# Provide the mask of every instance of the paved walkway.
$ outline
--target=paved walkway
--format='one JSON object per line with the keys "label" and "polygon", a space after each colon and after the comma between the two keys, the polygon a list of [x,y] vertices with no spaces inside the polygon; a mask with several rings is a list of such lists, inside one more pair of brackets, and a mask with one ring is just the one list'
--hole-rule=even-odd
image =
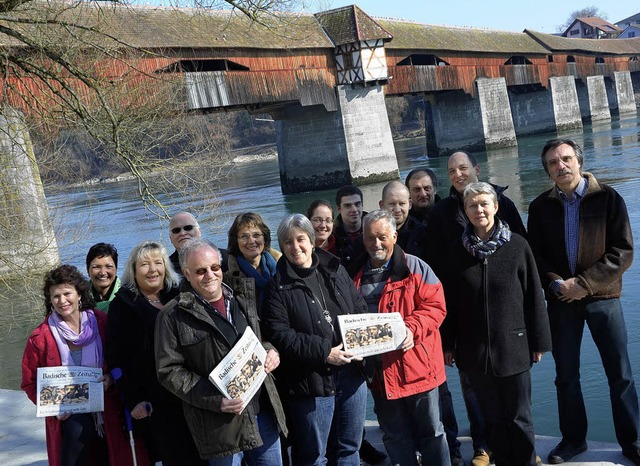
{"label": "paved walkway", "polygon": [[[45,443],[44,420],[35,416],[35,407],[22,391],[0,389],[0,466],[47,466],[47,460]],[[587,465],[594,466],[616,465],[633,466],[632,462],[623,457],[618,446],[600,442],[589,442],[589,450],[578,456],[571,462],[565,464],[573,466]],[[558,438],[537,436],[537,448],[539,456],[545,460],[549,452],[558,442]],[[375,446],[382,447],[381,432],[376,423],[372,421],[367,421],[367,437]],[[469,437],[461,437],[463,456],[467,462],[473,453]]]}

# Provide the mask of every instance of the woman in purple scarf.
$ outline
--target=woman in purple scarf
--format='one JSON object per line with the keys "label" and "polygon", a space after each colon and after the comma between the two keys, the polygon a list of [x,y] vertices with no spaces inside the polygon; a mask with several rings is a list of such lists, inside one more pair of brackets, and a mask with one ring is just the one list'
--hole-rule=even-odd
{"label": "woman in purple scarf", "polygon": [[35,405],[37,398],[37,367],[68,366],[102,367],[104,375],[99,379],[105,386],[104,412],[97,413],[63,414],[46,418],[46,435],[49,464],[53,466],[108,464],[133,464],[127,439],[122,428],[121,405],[113,386],[113,379],[106,369],[103,356],[107,318],[101,311],[93,310],[94,303],[87,280],[75,266],[62,265],[47,273],[44,283],[45,319],[34,331],[28,339],[22,361],[22,388]]}

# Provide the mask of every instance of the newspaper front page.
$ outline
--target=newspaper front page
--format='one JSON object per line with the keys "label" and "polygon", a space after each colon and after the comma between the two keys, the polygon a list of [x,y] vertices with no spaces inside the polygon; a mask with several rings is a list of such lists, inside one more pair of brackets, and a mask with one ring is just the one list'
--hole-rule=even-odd
{"label": "newspaper front page", "polygon": [[101,368],[77,366],[57,366],[53,367],[38,367],[37,372],[37,417],[44,417],[70,413],[74,414],[81,413],[100,412],[104,410],[104,391],[103,382],[96,382],[103,374]]}
{"label": "newspaper front page", "polygon": [[356,356],[363,357],[389,352],[399,349],[406,337],[406,327],[399,312],[379,314],[375,313],[355,314],[338,316],[344,349],[351,352]]}
{"label": "newspaper front page", "polygon": [[247,327],[242,337],[217,366],[209,373],[209,379],[221,392],[227,399],[242,399],[245,406],[259,389],[267,375],[264,369],[266,357],[266,351],[250,327]]}

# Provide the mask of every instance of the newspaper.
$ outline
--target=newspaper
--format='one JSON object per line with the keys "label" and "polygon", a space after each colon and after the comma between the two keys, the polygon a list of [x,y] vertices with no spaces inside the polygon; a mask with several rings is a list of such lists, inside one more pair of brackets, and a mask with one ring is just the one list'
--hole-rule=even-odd
{"label": "newspaper", "polygon": [[209,373],[209,379],[221,392],[227,399],[242,399],[245,406],[259,389],[266,376],[264,368],[266,357],[266,351],[250,327],[247,327],[242,337],[217,366]]}
{"label": "newspaper", "polygon": [[77,366],[57,366],[53,367],[38,367],[37,372],[37,417],[44,417],[58,415],[65,413],[82,413],[99,412],[104,410],[104,391],[103,382],[96,382],[103,374],[101,368]]}
{"label": "newspaper", "polygon": [[356,356],[362,357],[385,353],[399,349],[406,337],[406,327],[399,312],[377,314],[375,313],[355,314],[338,316],[344,349],[351,352]]}

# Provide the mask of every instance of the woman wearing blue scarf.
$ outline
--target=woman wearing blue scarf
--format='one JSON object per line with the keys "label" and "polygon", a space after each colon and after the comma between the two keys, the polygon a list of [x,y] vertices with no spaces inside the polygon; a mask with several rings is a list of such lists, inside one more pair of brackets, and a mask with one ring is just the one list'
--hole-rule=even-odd
{"label": "woman wearing blue scarf", "polygon": [[276,272],[276,263],[282,254],[271,248],[271,237],[269,228],[258,213],[248,212],[237,215],[228,233],[228,250],[229,254],[228,273],[232,276],[247,278],[253,278],[255,285],[255,296],[259,318],[262,317],[262,304],[264,300],[264,291],[270,279]]}

